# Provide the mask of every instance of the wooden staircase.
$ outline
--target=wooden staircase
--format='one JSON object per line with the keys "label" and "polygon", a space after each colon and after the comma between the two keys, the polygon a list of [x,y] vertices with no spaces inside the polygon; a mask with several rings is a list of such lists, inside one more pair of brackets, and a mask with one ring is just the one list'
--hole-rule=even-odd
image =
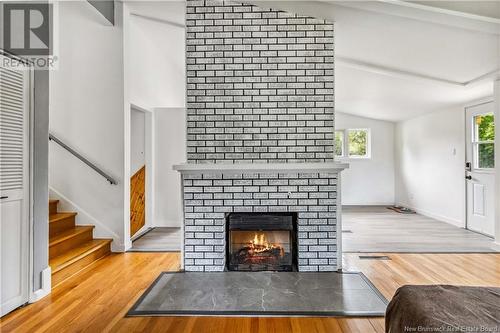
{"label": "wooden staircase", "polygon": [[90,265],[94,262],[110,253],[110,249],[111,239],[93,239],[93,232],[94,226],[75,226],[75,218],[78,213],[70,212],[58,212],[58,200],[49,200],[49,262],[52,272],[52,287],[54,287],[73,275]]}

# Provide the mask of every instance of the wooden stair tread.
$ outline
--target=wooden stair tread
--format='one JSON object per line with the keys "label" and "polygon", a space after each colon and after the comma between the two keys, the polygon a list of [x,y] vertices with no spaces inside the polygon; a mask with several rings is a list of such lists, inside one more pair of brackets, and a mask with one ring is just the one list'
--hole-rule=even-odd
{"label": "wooden stair tread", "polygon": [[53,214],[49,215],[49,223],[51,223],[59,221],[65,219],[69,217],[75,216],[78,214],[75,212],[60,212]]}
{"label": "wooden stair tread", "polygon": [[52,272],[52,288],[63,282],[82,271],[111,252],[111,247],[112,239],[94,239],[93,236],[94,225],[76,225],[77,212],[67,211],[59,211],[58,206],[60,201],[56,199],[49,199],[49,258],[49,262]]}
{"label": "wooden stair tread", "polygon": [[53,258],[49,260],[49,264],[53,273],[55,273],[83,258],[89,254],[95,251],[108,244],[113,240],[109,239],[94,239],[78,246],[63,254]]}
{"label": "wooden stair tread", "polygon": [[88,231],[92,231],[94,228],[93,224],[92,226],[76,226],[73,228],[66,230],[55,235],[49,238],[49,247],[53,246],[71,238],[75,237],[75,236]]}

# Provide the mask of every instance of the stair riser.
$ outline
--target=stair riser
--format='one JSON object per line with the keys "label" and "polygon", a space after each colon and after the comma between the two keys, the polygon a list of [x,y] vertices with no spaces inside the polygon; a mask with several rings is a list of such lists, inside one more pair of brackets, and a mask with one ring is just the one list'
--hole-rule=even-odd
{"label": "stair riser", "polygon": [[110,252],[110,245],[109,243],[104,246],[98,249],[77,261],[66,267],[52,274],[52,287],[54,287],[78,272],[90,265],[95,261],[109,254]]}
{"label": "stair riser", "polygon": [[57,212],[57,207],[58,203],[56,202],[50,202],[49,205],[49,214],[56,214]]}
{"label": "stair riser", "polygon": [[59,243],[49,247],[49,258],[53,258],[79,245],[84,243],[84,242],[92,240],[93,236],[93,232],[91,229],[84,232],[78,234],[70,238]]}
{"label": "stair riser", "polygon": [[71,229],[75,227],[75,216],[71,216],[64,219],[57,221],[49,223],[49,236],[51,237],[57,234],[66,230]]}

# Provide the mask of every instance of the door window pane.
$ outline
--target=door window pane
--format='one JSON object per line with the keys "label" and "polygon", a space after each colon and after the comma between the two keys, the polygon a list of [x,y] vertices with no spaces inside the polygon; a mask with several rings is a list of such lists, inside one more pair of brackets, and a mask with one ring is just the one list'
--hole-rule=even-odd
{"label": "door window pane", "polygon": [[485,114],[483,115],[479,115],[474,117],[475,122],[476,126],[476,133],[477,135],[476,140],[480,142],[483,141],[493,141],[495,136],[494,134],[495,128],[494,122],[494,118],[493,114]]}
{"label": "door window pane", "polygon": [[478,159],[478,168],[484,169],[485,168],[494,168],[494,144],[492,143],[479,143],[477,147],[478,147],[478,155],[477,153]]}
{"label": "door window pane", "polygon": [[476,169],[490,169],[494,168],[494,147],[495,131],[494,116],[491,112],[474,116],[472,125],[474,132],[473,138],[474,160],[475,158],[474,165]]}

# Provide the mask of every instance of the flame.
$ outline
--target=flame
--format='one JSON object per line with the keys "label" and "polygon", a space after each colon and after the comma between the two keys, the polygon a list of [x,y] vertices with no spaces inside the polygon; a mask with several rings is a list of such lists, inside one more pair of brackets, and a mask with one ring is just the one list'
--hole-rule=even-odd
{"label": "flame", "polygon": [[253,239],[254,240],[251,240],[249,244],[254,253],[260,253],[271,250],[276,249],[280,249],[280,256],[284,256],[284,248],[279,244],[272,243],[267,241],[265,233],[255,233]]}

